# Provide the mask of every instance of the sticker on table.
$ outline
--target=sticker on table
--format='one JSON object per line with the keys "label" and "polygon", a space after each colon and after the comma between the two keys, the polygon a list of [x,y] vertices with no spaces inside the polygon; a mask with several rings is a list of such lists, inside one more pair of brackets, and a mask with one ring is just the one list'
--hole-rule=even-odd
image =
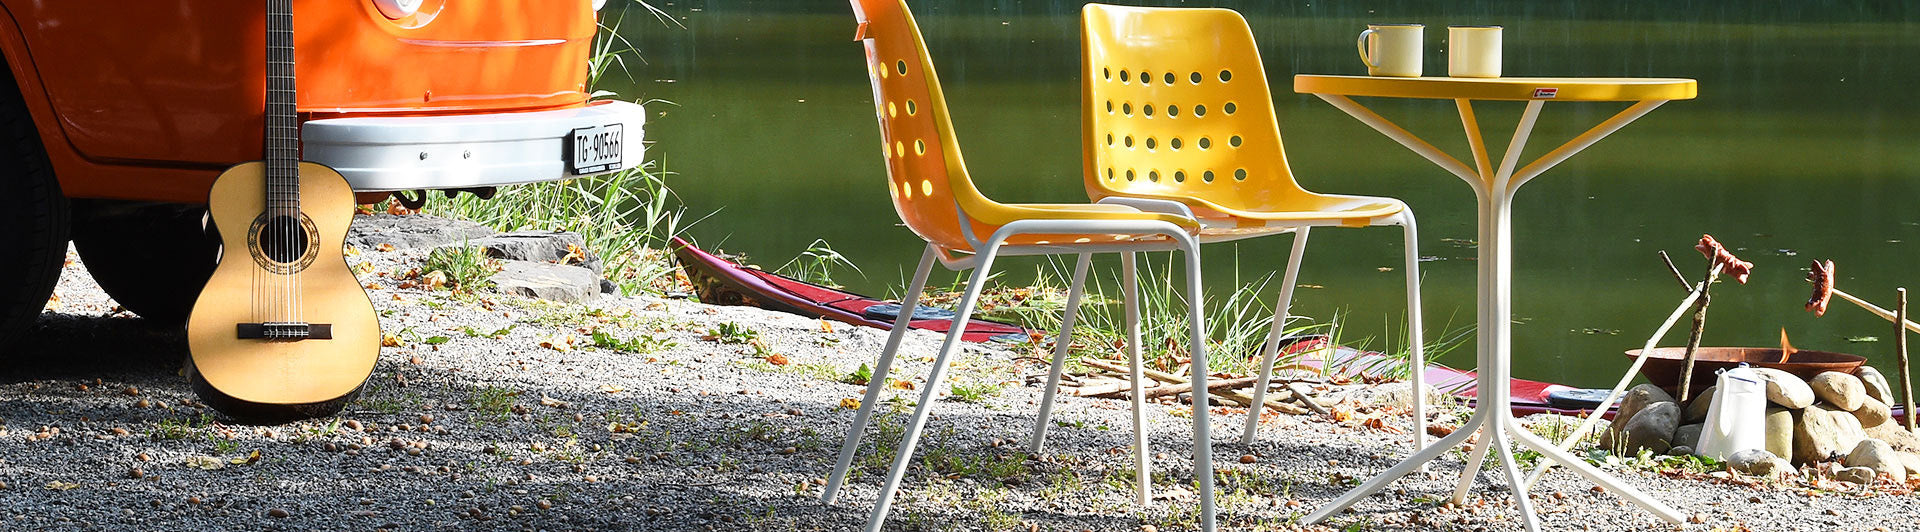
{"label": "sticker on table", "polygon": [[1549,99],[1557,97],[1558,88],[1538,88],[1533,93],[1533,98],[1538,99]]}

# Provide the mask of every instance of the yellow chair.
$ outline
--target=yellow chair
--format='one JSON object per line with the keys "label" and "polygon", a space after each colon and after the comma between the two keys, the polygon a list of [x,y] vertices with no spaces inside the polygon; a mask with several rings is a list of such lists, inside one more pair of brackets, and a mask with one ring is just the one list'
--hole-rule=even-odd
{"label": "yellow chair", "polygon": [[[1135,204],[1143,199],[1174,200],[1189,206],[1204,226],[1199,239],[1207,243],[1289,232],[1295,235],[1268,339],[1263,348],[1260,376],[1242,437],[1243,443],[1252,444],[1310,227],[1403,226],[1411,377],[1414,389],[1423,390],[1423,344],[1419,292],[1417,233],[1413,214],[1403,202],[1392,198],[1311,193],[1300,186],[1290,172],[1282,146],[1267,79],[1251,30],[1237,11],[1208,8],[1150,8],[1087,4],[1083,9],[1083,132],[1085,185],[1091,198],[1106,204]],[[1415,448],[1425,447],[1424,393],[1415,393],[1413,431]]]}
{"label": "yellow chair", "polygon": [[[1092,253],[1115,252],[1122,254],[1123,290],[1130,340],[1128,347],[1134,386],[1135,460],[1139,476],[1136,496],[1145,503],[1150,479],[1142,411],[1137,295],[1134,283],[1135,252],[1179,250],[1185,252],[1189,301],[1200,301],[1198,240],[1194,237],[1201,226],[1184,207],[1172,202],[1117,205],[1001,204],[985,197],[972,185],[957,143],[942,92],[923,41],[904,0],[851,0],[867,59],[878,114],[889,194],[899,216],[927,245],[902,304],[901,314],[879,358],[821,499],[832,504],[858,447],[858,441],[885,387],[886,378],[935,260],[955,271],[974,269],[956,312],[955,323],[963,323],[971,317],[995,256],[1073,254],[1078,256],[1068,307],[1076,310]],[[954,327],[939,350],[867,525],[876,532],[884,521],[928,415],[940,395],[950,356],[957,350],[963,328]],[[1204,529],[1213,530],[1214,508],[1207,395],[1197,395],[1194,410],[1194,474],[1199,485]],[[1198,304],[1189,308],[1194,384],[1204,390],[1206,378],[1205,329]],[[1053,376],[1057,381],[1076,315],[1071,309],[1063,317],[1063,331],[1057,340]],[[1052,407],[1050,393],[1041,417]]]}

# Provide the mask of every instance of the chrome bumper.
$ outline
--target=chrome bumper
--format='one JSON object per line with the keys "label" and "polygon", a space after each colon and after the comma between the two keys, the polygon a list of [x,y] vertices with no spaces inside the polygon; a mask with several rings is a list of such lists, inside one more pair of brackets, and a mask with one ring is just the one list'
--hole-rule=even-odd
{"label": "chrome bumper", "polygon": [[624,124],[622,168],[636,167],[642,163],[645,114],[641,105],[618,101],[599,101],[580,108],[531,112],[415,117],[364,117],[310,120],[302,127],[303,159],[330,166],[344,176],[356,192],[482,187],[557,180],[578,176],[568,171],[566,141],[574,129],[618,123]]}

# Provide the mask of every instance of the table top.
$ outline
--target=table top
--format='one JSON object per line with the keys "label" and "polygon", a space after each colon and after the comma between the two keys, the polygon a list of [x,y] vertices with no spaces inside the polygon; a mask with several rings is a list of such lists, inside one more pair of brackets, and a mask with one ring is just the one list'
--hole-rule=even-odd
{"label": "table top", "polygon": [[1680,100],[1696,98],[1696,80],[1680,78],[1606,78],[1550,77],[1459,78],[1449,77],[1400,77],[1302,74],[1294,77],[1294,90],[1299,93],[1381,97],[1490,100],[1617,101]]}

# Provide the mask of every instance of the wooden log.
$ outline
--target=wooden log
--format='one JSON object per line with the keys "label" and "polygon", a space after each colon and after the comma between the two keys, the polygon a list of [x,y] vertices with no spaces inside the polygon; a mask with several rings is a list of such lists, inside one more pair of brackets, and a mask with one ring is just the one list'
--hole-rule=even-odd
{"label": "wooden log", "polygon": [[[1142,368],[1142,374],[1150,379],[1166,383],[1171,385],[1188,384],[1190,390],[1191,386],[1185,378],[1168,373],[1150,369]],[[1242,392],[1225,390],[1210,390],[1210,394],[1230,401],[1242,406],[1252,405],[1252,397]],[[1306,414],[1307,410],[1298,406],[1268,398],[1266,405],[1274,410],[1293,415]],[[1083,362],[1092,367],[1104,370],[1120,372],[1125,371],[1126,366],[1119,362],[1094,359],[1088,359]]]}

